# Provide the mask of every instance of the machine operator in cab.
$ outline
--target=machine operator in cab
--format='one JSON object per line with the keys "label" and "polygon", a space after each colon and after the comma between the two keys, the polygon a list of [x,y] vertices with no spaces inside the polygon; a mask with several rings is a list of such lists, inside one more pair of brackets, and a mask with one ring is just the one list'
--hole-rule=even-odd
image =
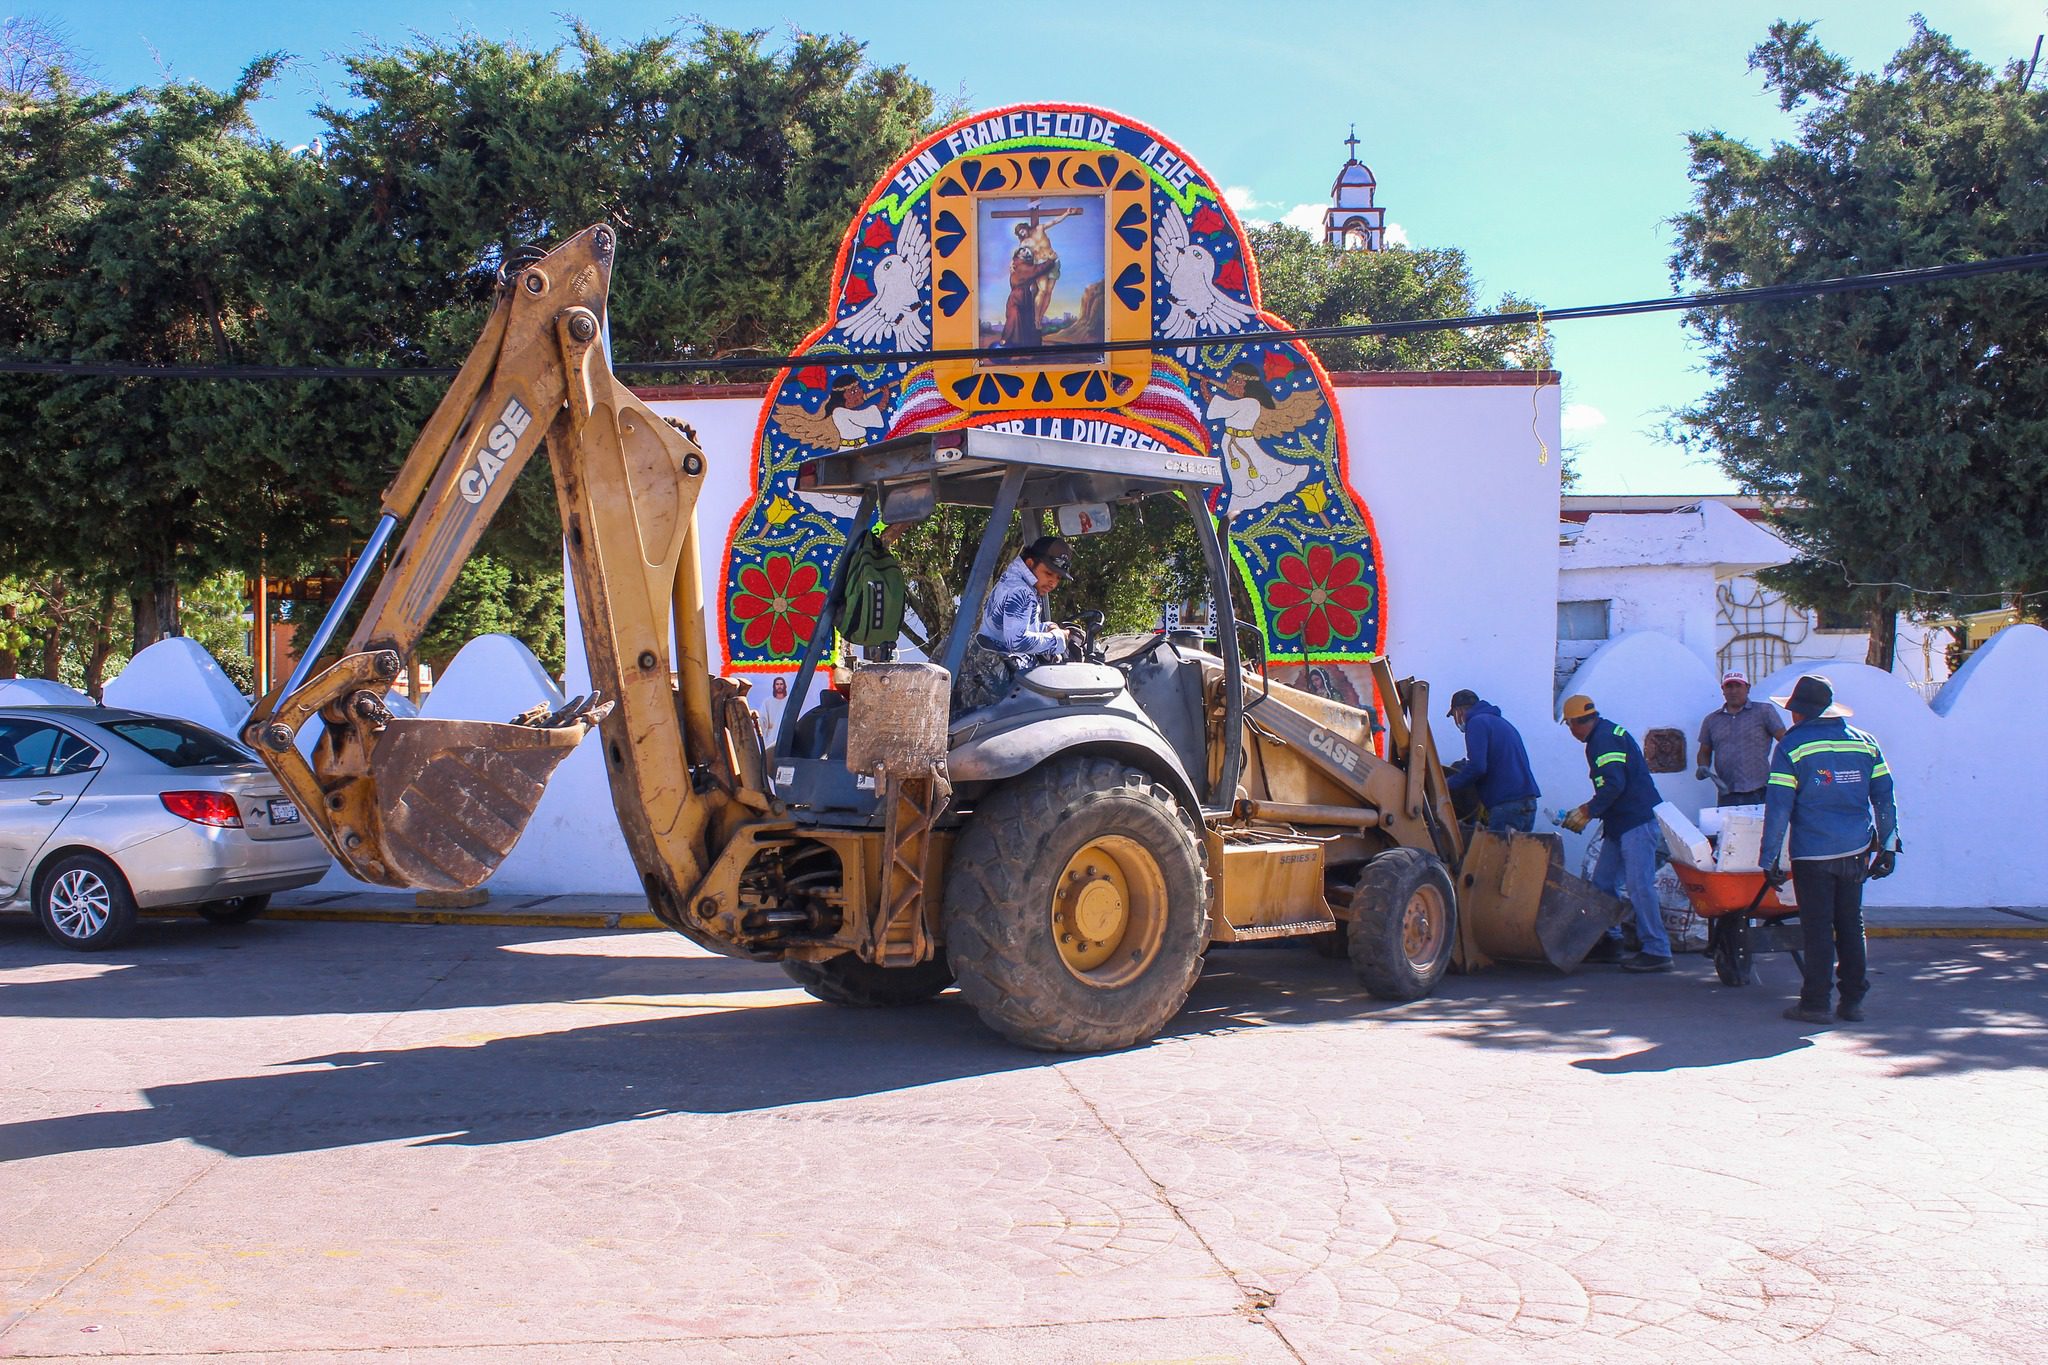
{"label": "machine operator in cab", "polygon": [[986,706],[1006,694],[1016,673],[1042,663],[1064,661],[1077,645],[1073,632],[1047,620],[1046,595],[1071,574],[1071,549],[1063,539],[1046,535],[1026,546],[989,589],[976,632],[967,649],[956,694],[960,711]]}

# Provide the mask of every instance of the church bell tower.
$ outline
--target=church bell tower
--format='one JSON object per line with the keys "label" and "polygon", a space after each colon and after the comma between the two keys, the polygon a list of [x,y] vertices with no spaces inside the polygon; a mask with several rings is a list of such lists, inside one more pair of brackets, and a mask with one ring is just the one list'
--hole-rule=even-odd
{"label": "church bell tower", "polygon": [[1376,182],[1371,171],[1356,157],[1357,141],[1354,124],[1346,141],[1350,156],[1338,174],[1331,191],[1331,204],[1324,214],[1324,243],[1348,249],[1381,250],[1384,246],[1384,210],[1374,204]]}

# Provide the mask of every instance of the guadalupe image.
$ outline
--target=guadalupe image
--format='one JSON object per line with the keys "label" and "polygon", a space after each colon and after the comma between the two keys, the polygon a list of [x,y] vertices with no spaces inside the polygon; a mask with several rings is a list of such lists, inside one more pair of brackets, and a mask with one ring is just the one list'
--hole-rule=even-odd
{"label": "guadalupe image", "polygon": [[[1023,348],[1042,345],[1101,341],[1104,336],[1104,288],[1107,230],[1105,203],[1100,195],[1056,195],[1035,197],[984,197],[977,204],[979,335],[983,347]],[[1100,358],[1075,357],[1072,363],[1097,363]]]}

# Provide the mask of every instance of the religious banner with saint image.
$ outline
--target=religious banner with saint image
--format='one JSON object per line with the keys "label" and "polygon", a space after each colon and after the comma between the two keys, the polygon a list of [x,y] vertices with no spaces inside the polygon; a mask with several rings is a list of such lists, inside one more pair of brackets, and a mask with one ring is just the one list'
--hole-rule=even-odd
{"label": "religious banner with saint image", "polygon": [[[755,441],[755,495],[731,524],[722,592],[727,656],[735,671],[793,669],[824,605],[824,586],[857,509],[854,499],[799,490],[795,471],[809,457],[920,432],[988,425],[1047,437],[1221,457],[1227,482],[1211,501],[1279,675],[1354,702],[1360,687],[1344,668],[1375,658],[1385,638],[1384,584],[1376,534],[1349,480],[1349,451],[1326,373],[1303,345],[1238,338],[1288,325],[1259,308],[1257,274],[1242,227],[1209,178],[1170,141],[1106,111],[1074,105],[1028,105],[976,114],[930,136],[890,169],[852,226],[835,262],[832,319],[803,342],[804,362],[780,373],[763,406]],[[1119,341],[1156,342],[1151,348],[1002,356],[1001,351]],[[987,350],[982,359],[875,358],[933,350]]]}

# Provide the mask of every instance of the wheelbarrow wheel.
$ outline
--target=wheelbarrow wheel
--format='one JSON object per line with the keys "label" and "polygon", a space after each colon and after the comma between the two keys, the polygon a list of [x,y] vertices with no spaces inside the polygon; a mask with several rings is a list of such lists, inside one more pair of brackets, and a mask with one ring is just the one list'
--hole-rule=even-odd
{"label": "wheelbarrow wheel", "polygon": [[1748,916],[1739,914],[1730,914],[1716,918],[1710,931],[1710,950],[1717,975],[1723,985],[1733,987],[1748,985],[1753,981],[1753,951],[1750,937]]}

